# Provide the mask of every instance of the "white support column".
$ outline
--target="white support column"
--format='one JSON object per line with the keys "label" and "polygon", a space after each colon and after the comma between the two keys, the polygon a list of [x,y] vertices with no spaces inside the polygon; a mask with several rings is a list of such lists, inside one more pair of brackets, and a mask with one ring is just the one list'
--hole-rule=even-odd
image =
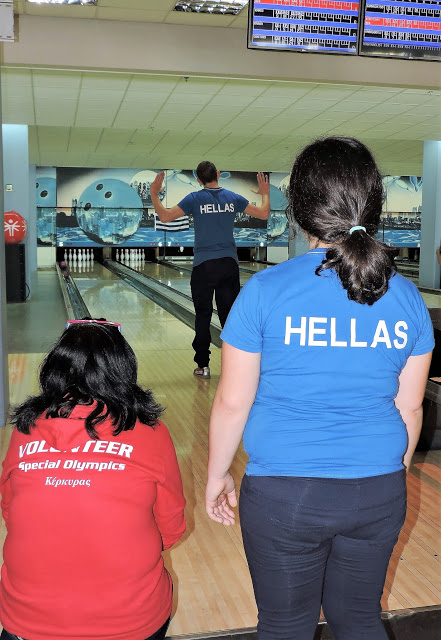
{"label": "white support column", "polygon": [[421,244],[419,278],[419,285],[425,287],[440,288],[440,268],[436,255],[436,249],[441,245],[441,141],[424,141],[423,168],[423,190],[421,224]]}

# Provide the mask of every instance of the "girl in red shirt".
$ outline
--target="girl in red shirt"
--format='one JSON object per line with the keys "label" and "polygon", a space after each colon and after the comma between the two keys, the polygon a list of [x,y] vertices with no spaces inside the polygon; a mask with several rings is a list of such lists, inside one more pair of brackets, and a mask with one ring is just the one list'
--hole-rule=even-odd
{"label": "girl in red shirt", "polygon": [[12,421],[15,425],[6,457],[0,482],[2,512],[7,528],[0,588],[0,621],[4,628],[1,638],[21,637],[30,640],[161,640],[166,636],[172,605],[172,580],[164,566],[161,553],[179,540],[185,529],[182,483],[173,444],[166,426],[158,420],[162,410],[150,393],[137,386],[137,359],[115,323],[91,320],[69,322],[62,336],[42,364],[40,375],[40,394],[30,398],[15,410]]}

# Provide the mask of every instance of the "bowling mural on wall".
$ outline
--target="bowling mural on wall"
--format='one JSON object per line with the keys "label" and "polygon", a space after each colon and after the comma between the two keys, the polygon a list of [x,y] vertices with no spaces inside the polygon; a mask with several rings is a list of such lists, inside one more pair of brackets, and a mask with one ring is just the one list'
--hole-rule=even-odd
{"label": "bowling mural on wall", "polygon": [[[194,246],[194,231],[192,217],[185,216],[169,223],[161,223],[154,212],[148,189],[159,170],[58,168],[56,182],[57,215],[56,220],[57,244],[64,247],[105,246],[137,247],[142,246]],[[166,170],[163,188],[160,197],[164,205],[169,208],[177,204],[188,194],[201,188],[193,170]],[[238,246],[267,245],[267,222],[238,212],[235,223],[234,234]],[[251,191],[257,188],[256,174],[249,172],[221,172],[219,184],[242,195],[254,204],[260,204],[261,198]]]}
{"label": "bowling mural on wall", "polygon": [[36,167],[36,194],[37,216],[37,246],[52,246],[56,245],[56,218],[57,192],[56,169],[53,167]]}
{"label": "bowling mural on wall", "polygon": [[[97,169],[37,167],[36,176],[37,228],[37,241],[39,246],[84,247],[103,247],[194,246],[193,220],[188,215],[166,224],[160,222],[153,209],[149,191],[150,184],[160,170],[153,169]],[[420,242],[422,195],[422,178],[415,176],[385,176],[383,180],[386,194],[381,225],[378,237],[389,245],[400,247],[418,247]],[[239,213],[235,222],[234,235],[238,246],[288,246],[288,227],[285,213],[290,174],[274,172],[270,174],[271,213],[268,222]],[[160,198],[166,207],[172,207],[188,194],[200,188],[194,170],[171,169],[165,171],[165,179]],[[219,180],[220,186],[241,194],[252,203],[260,205],[261,198],[252,191],[257,189],[256,173],[252,172],[234,172],[222,171]]]}
{"label": "bowling mural on wall", "polygon": [[391,246],[415,248],[420,246],[422,201],[422,191],[423,179],[418,176],[384,176],[383,181],[386,196],[383,208],[382,220],[378,236],[382,241]]}

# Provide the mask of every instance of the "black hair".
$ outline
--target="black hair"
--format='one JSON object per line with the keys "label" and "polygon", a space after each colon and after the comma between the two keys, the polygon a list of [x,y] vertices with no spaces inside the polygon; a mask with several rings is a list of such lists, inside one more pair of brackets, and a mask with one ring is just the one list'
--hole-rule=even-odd
{"label": "black hair", "polygon": [[202,183],[204,185],[211,182],[216,182],[218,179],[216,166],[212,162],[206,161],[202,161],[197,167],[196,172],[197,176]]}
{"label": "black hair", "polygon": [[[314,141],[303,149],[295,160],[291,173],[288,194],[287,216],[291,226],[295,221],[307,235],[318,239],[321,243],[331,245],[326,252],[326,258],[316,270],[316,274],[331,268],[337,273],[350,300],[371,305],[386,293],[390,277],[395,274],[394,249],[388,247],[374,237],[379,227],[384,197],[382,178],[370,150],[358,140],[345,137],[330,137]],[[363,226],[366,230],[349,231],[355,226]]]}
{"label": "black hair", "polygon": [[39,376],[40,394],[29,398],[14,410],[11,421],[21,433],[30,434],[36,418],[43,414],[48,418],[69,417],[75,406],[97,404],[85,420],[85,427],[90,437],[98,439],[95,427],[110,417],[114,426],[113,435],[133,429],[137,420],[146,425],[153,427],[164,409],[156,403],[150,390],[143,390],[137,383],[137,359],[131,347],[115,326],[92,322],[85,324],[72,324],[63,333],[55,345],[42,362]]}

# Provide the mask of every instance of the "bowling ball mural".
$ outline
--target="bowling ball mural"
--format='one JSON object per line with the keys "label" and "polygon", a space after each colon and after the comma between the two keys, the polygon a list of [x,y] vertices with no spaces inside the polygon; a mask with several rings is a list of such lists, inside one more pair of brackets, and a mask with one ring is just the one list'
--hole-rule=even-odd
{"label": "bowling ball mural", "polygon": [[92,241],[100,244],[117,245],[123,243],[136,233],[141,222],[143,211],[143,205],[141,197],[129,184],[117,179],[106,178],[92,183],[82,193],[75,208],[75,214],[80,228]]}
{"label": "bowling ball mural", "polygon": [[[151,184],[156,177],[157,173],[151,170],[144,170],[135,174],[131,180],[130,185],[136,192],[142,201],[142,205],[146,208],[153,208],[153,204],[151,200],[149,188]],[[166,192],[165,185],[165,181],[164,179],[163,188],[158,194],[161,201],[165,198]]]}
{"label": "bowling ball mural", "polygon": [[37,225],[37,241],[41,244],[55,245],[56,241],[56,225],[55,221],[56,211],[56,179],[51,177],[39,177],[36,182]]}

